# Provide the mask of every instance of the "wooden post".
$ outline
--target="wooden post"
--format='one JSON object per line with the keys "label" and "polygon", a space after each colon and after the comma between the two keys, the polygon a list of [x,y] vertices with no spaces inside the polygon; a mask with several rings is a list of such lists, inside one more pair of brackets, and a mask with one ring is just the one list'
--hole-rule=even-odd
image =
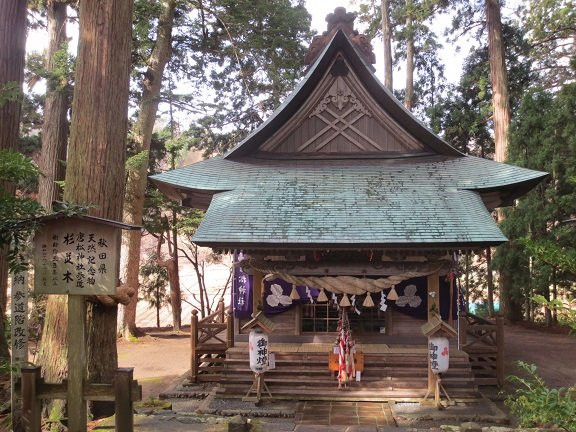
{"label": "wooden post", "polygon": [[497,382],[499,387],[502,387],[504,384],[504,337],[503,318],[500,316],[496,316],[496,332],[497,354]]}
{"label": "wooden post", "polygon": [[461,351],[467,342],[468,321],[466,318],[466,313],[464,312],[460,317],[460,323],[459,344]]}
{"label": "wooden post", "polygon": [[115,374],[114,382],[115,402],[115,424],[117,432],[133,432],[134,427],[133,416],[132,386],[133,374],[133,368],[118,368]]}
{"label": "wooden post", "polygon": [[[23,367],[21,368],[22,378],[21,382],[22,404],[22,414],[21,418],[23,429],[26,432],[41,432],[41,403],[37,398],[38,385],[41,379],[41,369],[39,366],[33,367]],[[14,425],[14,430],[22,430],[21,425]]]}
{"label": "wooden post", "polygon": [[190,328],[191,342],[191,369],[190,382],[197,382],[198,369],[197,360],[197,355],[198,333],[198,311],[193,309],[192,313],[191,324]]}
{"label": "wooden post", "polygon": [[84,381],[86,377],[86,310],[85,297],[81,295],[68,295],[68,373],[67,396],[68,432],[85,432],[87,425],[87,406],[84,396]]}
{"label": "wooden post", "polygon": [[432,314],[435,312],[439,314],[440,313],[439,304],[439,275],[437,271],[427,276],[427,281],[428,303],[428,320],[430,320]]}
{"label": "wooden post", "polygon": [[218,309],[220,313],[219,320],[220,323],[224,323],[225,317],[225,311],[224,300],[225,299],[221,298],[218,305]]}
{"label": "wooden post", "polygon": [[260,307],[261,309],[263,304],[264,288],[264,281],[263,274],[259,271],[254,269],[253,276],[253,296],[252,300],[253,304],[253,313],[256,314]]}
{"label": "wooden post", "polygon": [[230,348],[234,347],[234,324],[233,313],[231,309],[230,309],[226,312],[227,334],[227,348]]}

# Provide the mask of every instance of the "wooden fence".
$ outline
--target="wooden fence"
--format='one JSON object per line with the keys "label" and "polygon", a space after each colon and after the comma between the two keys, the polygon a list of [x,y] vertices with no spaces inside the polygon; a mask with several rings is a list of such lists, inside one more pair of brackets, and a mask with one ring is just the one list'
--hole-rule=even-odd
{"label": "wooden fence", "polygon": [[191,325],[191,371],[190,378],[191,382],[211,382],[220,381],[222,374],[226,357],[226,349],[233,347],[234,342],[232,313],[230,308],[226,308],[222,299],[221,299],[215,312],[204,318],[199,321],[197,309],[192,312]]}
{"label": "wooden fence", "polygon": [[460,343],[461,349],[469,355],[471,367],[478,385],[496,385],[500,387],[504,384],[504,348],[503,319],[499,316],[494,321],[490,321],[469,313],[467,313],[460,317]]}

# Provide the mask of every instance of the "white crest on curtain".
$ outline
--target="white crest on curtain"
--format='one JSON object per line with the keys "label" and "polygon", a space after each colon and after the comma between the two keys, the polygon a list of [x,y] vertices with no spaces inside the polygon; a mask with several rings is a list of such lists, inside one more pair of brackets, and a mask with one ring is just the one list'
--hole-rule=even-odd
{"label": "white crest on curtain", "polygon": [[417,287],[412,284],[405,286],[404,295],[400,296],[396,301],[396,305],[399,307],[404,307],[407,305],[410,307],[415,308],[419,306],[423,302],[420,296],[415,295],[417,291]]}
{"label": "white crest on curtain", "polygon": [[292,299],[287,295],[283,295],[283,291],[281,286],[277,284],[271,284],[271,294],[267,296],[266,301],[268,305],[272,307],[276,307],[279,305],[288,306],[292,304]]}

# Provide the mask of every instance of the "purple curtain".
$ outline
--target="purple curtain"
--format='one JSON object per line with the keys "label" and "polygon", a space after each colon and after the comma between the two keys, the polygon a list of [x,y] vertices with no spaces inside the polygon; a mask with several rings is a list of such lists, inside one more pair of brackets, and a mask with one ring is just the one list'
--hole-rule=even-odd
{"label": "purple curtain", "polygon": [[232,302],[234,314],[234,317],[242,319],[251,318],[253,310],[252,304],[253,292],[253,276],[248,274],[242,270],[242,268],[236,264],[244,258],[243,253],[234,253],[234,271],[232,295]]}

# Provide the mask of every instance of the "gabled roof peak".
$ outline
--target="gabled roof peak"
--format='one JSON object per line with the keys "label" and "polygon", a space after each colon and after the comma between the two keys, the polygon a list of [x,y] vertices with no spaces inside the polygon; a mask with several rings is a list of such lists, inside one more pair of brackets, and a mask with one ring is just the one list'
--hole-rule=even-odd
{"label": "gabled roof peak", "polygon": [[334,12],[327,15],[326,20],[328,24],[327,31],[320,35],[314,36],[310,46],[309,51],[305,58],[305,64],[309,65],[313,64],[323,50],[329,43],[337,32],[340,30],[345,34],[368,65],[372,65],[376,62],[371,41],[366,35],[361,34],[354,29],[354,22],[356,17],[355,13],[349,12],[343,7],[336,7]]}

